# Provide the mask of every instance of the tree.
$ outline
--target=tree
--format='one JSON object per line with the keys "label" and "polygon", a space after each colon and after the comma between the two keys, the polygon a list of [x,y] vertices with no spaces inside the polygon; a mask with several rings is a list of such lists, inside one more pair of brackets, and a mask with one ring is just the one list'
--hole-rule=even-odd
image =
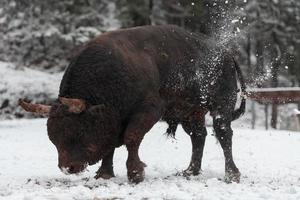
{"label": "tree", "polygon": [[43,69],[47,69],[51,71],[60,71],[64,69],[72,56],[72,50],[79,45],[92,38],[111,27],[118,25],[114,17],[114,3],[107,0],[50,0],[46,1],[32,0],[1,0],[0,5],[2,11],[0,14],[0,24],[1,28],[0,37],[0,43],[2,48],[0,50],[0,60],[16,63],[19,66],[25,66]]}
{"label": "tree", "polygon": [[[285,86],[294,84],[286,69],[289,66],[294,69],[299,69],[299,65],[295,62],[291,62],[291,56],[295,54],[296,52],[290,49],[296,49],[300,41],[300,36],[299,32],[300,24],[300,2],[296,0],[286,1],[260,0],[249,1],[245,7],[245,11],[244,15],[246,16],[248,26],[252,28],[249,30],[249,34],[253,36],[253,43],[256,44],[256,49],[255,53],[256,57],[257,68],[255,71],[259,74],[266,75],[269,70],[271,79],[267,82],[257,81],[255,84],[259,86],[272,87]],[[272,111],[271,126],[276,129],[277,126],[277,105],[272,105]],[[285,77],[285,80],[291,80],[287,83],[280,81],[279,77]]]}
{"label": "tree", "polygon": [[123,27],[129,27],[146,25],[150,25],[151,23],[151,18],[153,6],[153,0],[126,0],[122,1],[117,1],[118,14],[118,18],[120,19],[122,26]]}

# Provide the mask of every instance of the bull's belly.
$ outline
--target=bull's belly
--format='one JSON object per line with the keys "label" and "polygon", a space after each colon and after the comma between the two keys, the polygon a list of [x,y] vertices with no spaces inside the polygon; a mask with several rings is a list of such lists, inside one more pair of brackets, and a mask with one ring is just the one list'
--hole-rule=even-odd
{"label": "bull's belly", "polygon": [[185,120],[192,116],[196,112],[207,112],[211,107],[214,101],[215,97],[214,98],[215,92],[211,89],[213,89],[213,85],[209,84],[208,86],[200,81],[195,80],[194,78],[189,81],[184,81],[187,83],[182,84],[179,82],[167,82],[162,86],[160,90],[160,94],[166,103],[164,115],[163,115],[162,119],[177,119],[180,121]]}
{"label": "bull's belly", "polygon": [[177,101],[173,101],[166,105],[164,114],[163,115],[162,120],[166,121],[170,120],[183,121],[189,120],[189,118],[193,116],[196,113],[207,113],[208,110],[206,102],[205,103],[200,101],[194,102],[184,101],[181,100]]}

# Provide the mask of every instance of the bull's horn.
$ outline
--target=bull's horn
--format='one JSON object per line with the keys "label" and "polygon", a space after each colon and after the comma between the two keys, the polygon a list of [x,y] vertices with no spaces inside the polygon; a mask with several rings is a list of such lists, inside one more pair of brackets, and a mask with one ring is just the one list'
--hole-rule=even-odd
{"label": "bull's horn", "polygon": [[39,104],[28,103],[21,99],[19,99],[19,104],[25,111],[39,114],[49,114],[51,107],[51,106]]}
{"label": "bull's horn", "polygon": [[84,100],[80,99],[74,99],[62,97],[59,97],[59,101],[64,105],[68,106],[70,112],[78,114],[85,110],[86,110],[86,104]]}

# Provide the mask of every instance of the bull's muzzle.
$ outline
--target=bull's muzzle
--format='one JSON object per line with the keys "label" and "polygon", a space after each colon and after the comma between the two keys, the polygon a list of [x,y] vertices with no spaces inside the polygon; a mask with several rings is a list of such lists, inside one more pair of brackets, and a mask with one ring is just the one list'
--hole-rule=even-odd
{"label": "bull's muzzle", "polygon": [[59,164],[59,167],[63,173],[67,175],[72,174],[78,174],[82,172],[87,168],[88,164],[86,163],[80,163],[72,162],[74,163],[70,163],[66,165],[63,165]]}

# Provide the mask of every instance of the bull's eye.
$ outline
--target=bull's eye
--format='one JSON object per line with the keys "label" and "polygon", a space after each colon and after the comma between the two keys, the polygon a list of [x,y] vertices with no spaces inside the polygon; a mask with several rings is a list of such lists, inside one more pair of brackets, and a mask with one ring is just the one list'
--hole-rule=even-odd
{"label": "bull's eye", "polygon": [[92,153],[95,153],[97,151],[97,147],[94,145],[89,145],[87,148],[88,151]]}

